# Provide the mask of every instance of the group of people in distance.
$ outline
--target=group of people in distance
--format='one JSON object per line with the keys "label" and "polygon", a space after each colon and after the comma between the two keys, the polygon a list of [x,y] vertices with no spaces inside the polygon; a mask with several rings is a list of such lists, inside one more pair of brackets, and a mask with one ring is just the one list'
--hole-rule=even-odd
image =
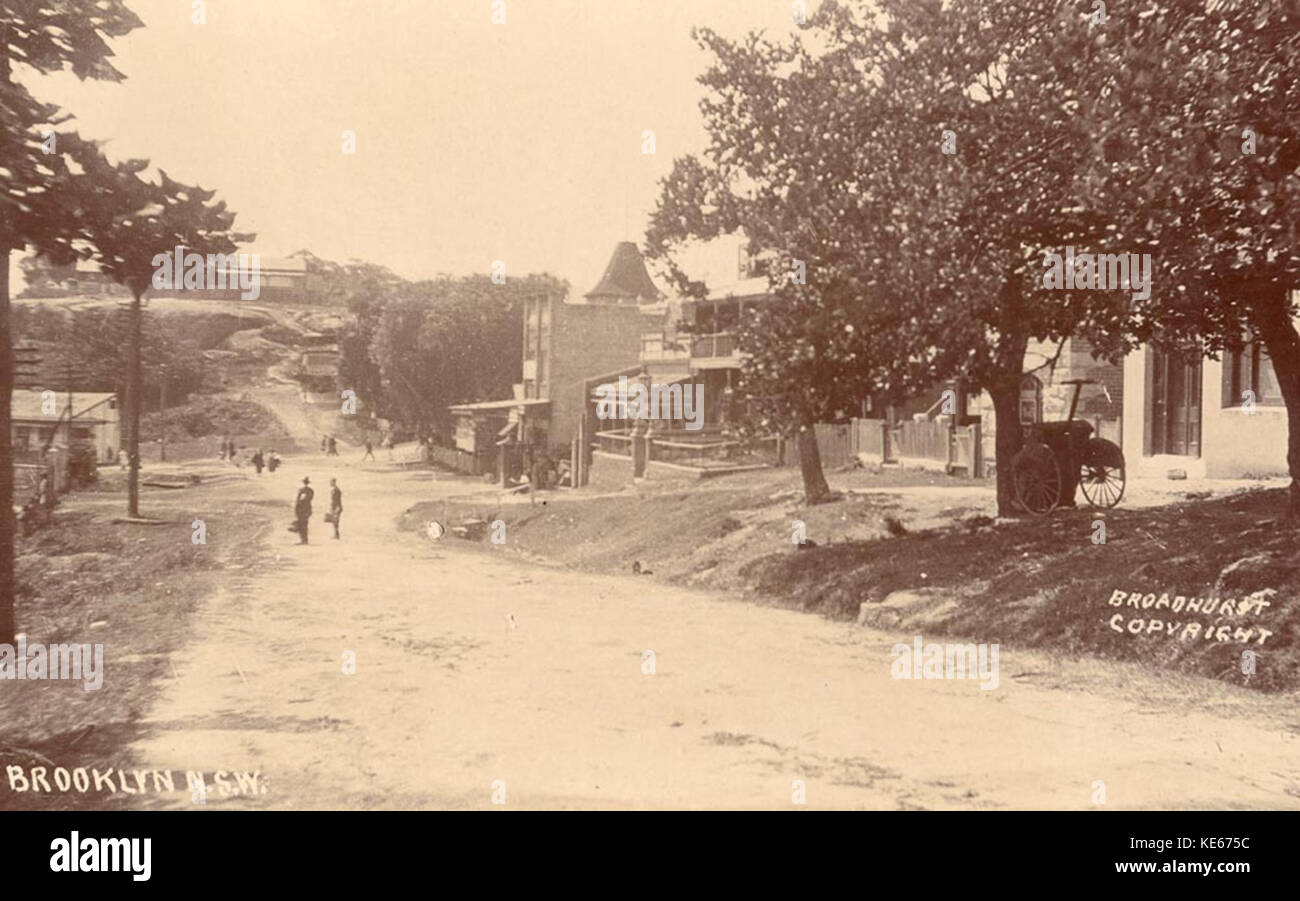
{"label": "group of people in distance", "polygon": [[[321,441],[321,452],[329,456],[337,456],[338,454],[336,438],[332,435],[323,435]],[[373,461],[376,459],[374,453],[375,442],[369,434],[363,440],[364,452],[362,458],[362,463],[368,459]],[[392,434],[383,434],[380,439],[380,444],[388,449],[390,460],[392,457],[394,444]]]}
{"label": "group of people in distance", "polygon": [[[273,451],[266,453],[259,447],[250,455],[248,461],[255,469],[259,476],[264,468],[273,473],[279,466],[281,461],[277,453]],[[228,437],[222,440],[219,458],[223,460],[228,460],[237,466],[241,466],[241,462],[238,458],[238,449],[233,440]]]}

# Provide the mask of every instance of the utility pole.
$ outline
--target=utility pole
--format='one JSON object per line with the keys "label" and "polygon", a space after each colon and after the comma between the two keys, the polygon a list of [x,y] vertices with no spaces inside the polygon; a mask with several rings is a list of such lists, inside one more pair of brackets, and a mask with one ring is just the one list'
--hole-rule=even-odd
{"label": "utility pole", "polygon": [[164,366],[160,371],[160,462],[166,462],[166,422],[165,418],[166,404],[166,369]]}
{"label": "utility pole", "polygon": [[139,438],[142,400],[141,367],[142,297],[144,288],[130,284],[133,297],[130,309],[127,386],[128,448],[129,469],[128,476],[128,516],[139,519]]}
{"label": "utility pole", "polygon": [[75,413],[72,378],[73,369],[71,358],[65,359],[65,385],[67,393],[68,421],[67,449],[70,456],[74,438],[73,429],[73,418]]}
{"label": "utility pole", "polygon": [[[13,512],[13,474],[11,438],[11,384],[15,373],[9,319],[9,261],[13,238],[6,236],[0,240],[0,488],[0,643],[13,645],[15,629],[14,602],[14,545],[16,521]],[[9,64],[6,53],[9,25],[0,21],[0,85],[8,85]]]}

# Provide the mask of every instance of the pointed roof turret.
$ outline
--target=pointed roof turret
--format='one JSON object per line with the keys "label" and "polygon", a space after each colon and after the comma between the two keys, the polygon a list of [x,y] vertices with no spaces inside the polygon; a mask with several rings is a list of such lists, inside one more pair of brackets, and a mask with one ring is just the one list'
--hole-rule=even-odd
{"label": "pointed roof turret", "polygon": [[664,296],[655,285],[645,266],[644,260],[635,242],[626,241],[618,243],[599,283],[584,296],[588,301],[609,303],[652,302],[661,300]]}

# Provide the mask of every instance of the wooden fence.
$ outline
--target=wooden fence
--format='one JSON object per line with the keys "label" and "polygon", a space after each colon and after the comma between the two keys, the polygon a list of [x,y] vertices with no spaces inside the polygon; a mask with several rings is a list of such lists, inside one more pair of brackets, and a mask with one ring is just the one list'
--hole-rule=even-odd
{"label": "wooden fence", "polygon": [[[830,470],[852,465],[861,457],[878,462],[925,461],[942,464],[948,472],[961,471],[972,477],[981,477],[981,445],[978,425],[951,426],[942,420],[909,421],[897,422],[891,429],[886,421],[877,419],[854,419],[846,424],[816,424],[815,429],[822,466]],[[791,442],[789,465],[798,465],[797,443]]]}
{"label": "wooden fence", "polygon": [[[982,455],[979,424],[952,426],[943,420],[902,421],[890,428],[886,421],[877,419],[854,419],[846,423],[816,424],[814,429],[823,468],[833,470],[853,466],[861,458],[881,462],[926,461],[943,465],[947,472],[961,472],[972,477],[982,477]],[[745,440],[681,440],[682,436],[675,432],[672,438],[652,437],[647,455],[651,461],[684,462],[707,458],[722,460],[763,462],[775,465],[799,466],[797,442],[788,441],[783,455],[777,437]],[[608,430],[594,434],[596,449],[613,455],[633,457],[633,439],[631,430]]]}
{"label": "wooden fence", "polygon": [[853,447],[855,430],[851,424],[817,424],[814,428],[822,464],[825,469],[837,469],[852,465],[855,461],[856,454]]}

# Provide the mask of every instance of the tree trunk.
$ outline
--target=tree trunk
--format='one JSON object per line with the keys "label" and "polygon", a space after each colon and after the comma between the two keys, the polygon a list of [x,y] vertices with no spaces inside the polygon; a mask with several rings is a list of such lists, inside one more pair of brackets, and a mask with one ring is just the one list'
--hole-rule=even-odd
{"label": "tree trunk", "polygon": [[1288,291],[1284,287],[1270,286],[1262,289],[1258,300],[1253,304],[1254,324],[1271,360],[1287,411],[1288,438],[1287,459],[1289,475],[1292,479],[1285,519],[1300,525],[1300,337],[1297,333],[1292,319]]}
{"label": "tree trunk", "polygon": [[[0,395],[0,465],[0,643],[13,645],[15,630],[15,594],[14,551],[16,524],[13,512],[13,461],[11,439],[11,398],[13,379],[12,337],[10,331],[10,298],[9,261],[12,241],[0,239]],[[9,24],[0,21],[0,84],[7,92],[11,86],[9,54]]]}
{"label": "tree trunk", "polygon": [[15,630],[15,610],[14,547],[16,526],[13,511],[13,463],[11,441],[11,394],[13,379],[12,343],[10,331],[9,264],[10,248],[0,244],[0,302],[0,643],[13,645]]}
{"label": "tree trunk", "polygon": [[1019,416],[1020,370],[1015,377],[1004,376],[987,387],[994,405],[996,481],[998,516],[1003,517],[1012,517],[1020,515],[1024,512],[1016,502],[1011,469],[1011,462],[1023,445]]}
{"label": "tree trunk", "polygon": [[142,397],[141,353],[142,313],[141,296],[143,292],[133,290],[133,299],[130,311],[130,325],[129,329],[127,393],[126,409],[128,424],[128,456],[129,462],[128,485],[128,517],[139,518],[139,443]]}
{"label": "tree trunk", "polygon": [[823,472],[814,425],[803,425],[797,433],[797,445],[806,503],[812,505],[826,502],[831,499],[831,493]]}

